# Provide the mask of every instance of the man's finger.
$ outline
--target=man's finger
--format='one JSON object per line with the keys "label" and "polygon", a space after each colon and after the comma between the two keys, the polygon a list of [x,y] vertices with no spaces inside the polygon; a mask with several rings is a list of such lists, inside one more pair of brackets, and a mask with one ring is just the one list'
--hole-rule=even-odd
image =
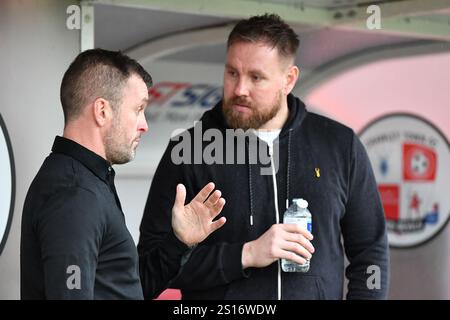
{"label": "man's finger", "polygon": [[184,185],[182,184],[178,184],[176,190],[176,196],[174,206],[177,207],[184,207],[186,196],[186,189]]}
{"label": "man's finger", "polygon": [[217,191],[214,191],[205,203],[208,207],[211,207],[215,205],[220,198],[221,196],[221,191],[219,190],[215,190]]}
{"label": "man's finger", "polygon": [[298,243],[299,244],[310,252],[312,253],[315,251],[314,247],[311,243],[306,237],[301,234],[297,233],[292,233],[288,232],[286,235],[285,240],[292,242]]}
{"label": "man's finger", "polygon": [[207,199],[209,195],[214,189],[215,186],[214,183],[210,182],[197,194],[193,200],[194,201],[198,201],[202,203]]}
{"label": "man's finger", "polygon": [[210,233],[211,233],[222,227],[225,223],[226,222],[226,218],[224,217],[222,217],[216,221],[212,222],[210,226]]}
{"label": "man's finger", "polygon": [[224,198],[220,198],[210,209],[210,217],[213,219],[221,212],[226,202]]}
{"label": "man's finger", "polygon": [[301,227],[300,225],[296,224],[281,224],[281,225],[283,229],[284,230],[288,232],[297,233],[301,234],[307,238],[308,240],[312,240],[313,239],[313,235],[307,230]]}
{"label": "man's finger", "polygon": [[302,258],[309,259],[312,257],[312,254],[305,248],[299,244],[295,242],[294,242],[287,241],[283,243],[282,248],[284,250],[293,252],[301,256]]}
{"label": "man's finger", "polygon": [[305,264],[306,263],[306,259],[304,257],[300,256],[295,253],[291,251],[284,250],[280,250],[278,254],[277,255],[279,259],[284,259],[292,261],[301,265]]}

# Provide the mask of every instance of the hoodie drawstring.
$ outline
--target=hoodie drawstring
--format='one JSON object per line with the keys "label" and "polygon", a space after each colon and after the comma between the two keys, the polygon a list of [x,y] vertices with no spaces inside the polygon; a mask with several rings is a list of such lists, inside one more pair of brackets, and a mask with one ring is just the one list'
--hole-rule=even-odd
{"label": "hoodie drawstring", "polygon": [[[290,202],[290,179],[291,157],[291,146],[292,132],[292,128],[290,128],[288,132],[288,142],[287,159],[287,163],[286,186],[286,211],[289,206]],[[250,225],[253,226],[254,220],[254,208],[253,201],[254,195],[253,197],[252,178],[251,167],[250,162],[248,157],[247,161],[248,171],[248,181],[250,201],[249,207],[250,213]],[[246,140],[247,144],[249,143]]]}
{"label": "hoodie drawstring", "polygon": [[[286,179],[286,210],[289,206],[290,190],[290,177],[291,155],[291,147],[292,129],[289,129],[288,136],[287,168]],[[273,146],[269,144],[269,153],[271,162],[272,174],[274,189],[274,196],[276,219],[276,223],[279,223],[278,196],[277,188],[276,175],[273,159]],[[250,202],[250,225],[253,226],[253,216],[254,212],[253,199],[252,176],[250,161],[250,157],[248,153],[247,166],[248,164],[248,179]],[[277,280],[277,296],[278,300],[281,300],[281,260],[279,260],[277,264],[278,264]]]}
{"label": "hoodie drawstring", "polygon": [[286,211],[289,206],[290,192],[290,176],[291,156],[291,143],[292,129],[293,128],[289,129],[288,140],[288,151],[287,158],[288,156],[287,163],[287,174],[286,181],[287,179],[286,188]]}
{"label": "hoodie drawstring", "polygon": [[252,179],[250,162],[248,160],[248,178],[249,186],[250,204],[250,225],[253,226],[253,198],[252,183]]}
{"label": "hoodie drawstring", "polygon": [[249,143],[247,139],[245,139],[246,146],[247,152],[247,156],[248,176],[248,184],[249,188],[250,204],[250,225],[253,226],[253,217],[254,213],[253,198],[252,178],[250,159],[249,148]]}

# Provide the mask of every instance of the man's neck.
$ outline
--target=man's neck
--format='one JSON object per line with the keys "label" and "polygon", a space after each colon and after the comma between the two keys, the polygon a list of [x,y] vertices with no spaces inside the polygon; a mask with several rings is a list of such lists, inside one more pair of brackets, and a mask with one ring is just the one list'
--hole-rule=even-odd
{"label": "man's neck", "polygon": [[103,141],[100,135],[91,128],[84,126],[79,122],[73,121],[65,126],[63,134],[63,137],[74,141],[86,148],[97,154],[103,158],[107,160]]}
{"label": "man's neck", "polygon": [[286,104],[282,106],[276,116],[270,120],[260,127],[257,129],[263,131],[281,130],[286,122],[289,116],[289,111],[286,102]]}

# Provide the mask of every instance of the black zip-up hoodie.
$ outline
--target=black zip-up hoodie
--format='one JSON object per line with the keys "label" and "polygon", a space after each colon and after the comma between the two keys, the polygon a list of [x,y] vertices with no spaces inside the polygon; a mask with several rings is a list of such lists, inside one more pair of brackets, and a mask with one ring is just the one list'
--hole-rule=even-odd
{"label": "black zip-up hoodie", "polygon": [[[376,299],[385,298],[388,290],[389,258],[384,215],[372,169],[366,153],[359,139],[352,130],[330,119],[307,111],[302,101],[290,94],[288,98],[289,116],[276,141],[274,150],[278,150],[276,180],[280,223],[287,205],[295,198],[307,199],[312,216],[312,227],[314,252],[308,273],[287,273],[280,271],[277,262],[267,267],[242,269],[241,258],[244,243],[257,239],[276,222],[273,175],[261,175],[261,168],[270,168],[270,164],[250,163],[247,142],[245,163],[238,164],[235,151],[235,165],[226,160],[227,148],[217,148],[214,155],[224,163],[194,163],[195,153],[211,154],[213,140],[204,136],[201,149],[194,144],[194,128],[189,129],[191,148],[180,148],[185,141],[179,136],[177,141],[172,140],[163,156],[153,179],[140,230],[141,234],[138,249],[141,257],[155,250],[166,250],[168,257],[171,251],[165,249],[164,239],[171,230],[171,210],[175,196],[174,189],[179,182],[185,184],[188,192],[186,201],[190,201],[208,182],[213,181],[226,199],[226,204],[221,214],[227,218],[227,223],[194,249],[169,286],[182,289],[183,299],[278,299],[279,271],[281,275],[281,299],[342,299],[344,279],[344,252],[347,256],[349,263],[345,273],[349,281],[347,299]],[[221,102],[212,109],[206,112],[201,119],[202,131],[214,128],[220,129],[225,146],[227,125],[222,115]],[[152,298],[165,288],[155,288],[146,281],[142,281],[145,298]],[[179,155],[190,161],[179,164]]]}

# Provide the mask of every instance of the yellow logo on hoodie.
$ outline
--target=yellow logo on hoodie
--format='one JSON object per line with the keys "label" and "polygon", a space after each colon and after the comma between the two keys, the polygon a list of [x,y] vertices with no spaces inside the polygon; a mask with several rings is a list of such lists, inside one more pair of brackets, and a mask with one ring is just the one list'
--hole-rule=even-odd
{"label": "yellow logo on hoodie", "polygon": [[320,168],[315,168],[315,173],[317,178],[320,178]]}

